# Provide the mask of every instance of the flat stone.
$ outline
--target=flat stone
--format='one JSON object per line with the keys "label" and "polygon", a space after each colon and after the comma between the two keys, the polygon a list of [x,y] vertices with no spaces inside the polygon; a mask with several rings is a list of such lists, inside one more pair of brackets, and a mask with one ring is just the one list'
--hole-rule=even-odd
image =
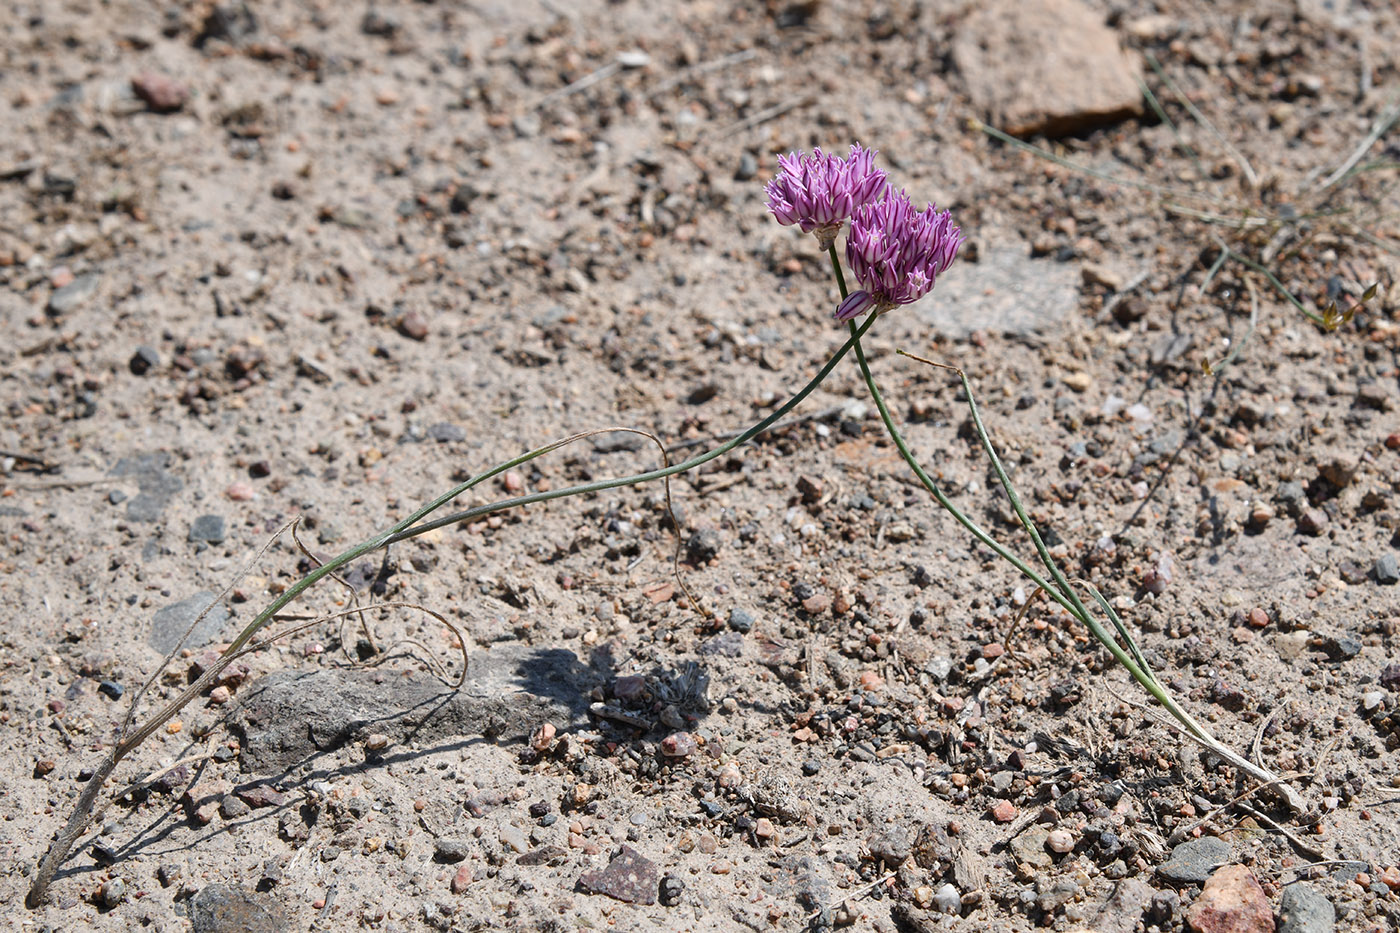
{"label": "flat stone", "polygon": [[973,106],[984,115],[988,123],[1014,135],[1062,135],[1116,122],[1142,112],[1142,96],[1137,82],[1141,67],[1121,49],[1116,34],[1105,25],[1101,15],[1077,0],[993,0],[976,5],[959,27],[951,45],[952,59],[966,83]]}
{"label": "flat stone", "polygon": [[1047,870],[1053,867],[1053,858],[1046,849],[1046,843],[1049,837],[1049,830],[1037,825],[1033,825],[1012,839],[1009,846],[1012,854],[1018,863],[1040,871]]}
{"label": "flat stone", "polygon": [[1197,933],[1274,933],[1275,929],[1273,914],[1264,891],[1250,870],[1242,865],[1227,865],[1215,872],[1206,883],[1200,895],[1187,910],[1185,916],[1187,927]]}
{"label": "flat stone", "polygon": [[309,672],[281,671],[262,678],[242,690],[239,703],[230,714],[230,727],[240,739],[242,769],[251,772],[278,772],[379,733],[395,744],[413,742],[422,745],[450,738],[482,735],[503,743],[525,743],[540,722],[552,722],[562,733],[587,724],[588,694],[601,678],[567,649],[507,645],[471,654],[467,683],[460,691],[423,672],[325,670]]}
{"label": "flat stone", "polygon": [[171,461],[170,454],[163,452],[140,454],[120,459],[108,474],[114,477],[135,477],[139,491],[127,504],[127,516],[129,520],[139,522],[156,522],[170,501],[183,487],[182,480],[168,472]]}
{"label": "flat stone", "polygon": [[187,539],[192,542],[215,543],[220,543],[227,538],[227,522],[222,516],[211,514],[205,514],[197,517],[192,524]]}
{"label": "flat stone", "polygon": [[1231,846],[1223,839],[1208,836],[1181,843],[1173,849],[1169,858],[1158,866],[1156,873],[1167,881],[1179,883],[1205,883],[1218,866],[1229,861],[1232,856]]}
{"label": "flat stone", "polygon": [[1386,553],[1376,560],[1373,568],[1373,572],[1377,583],[1389,586],[1400,582],[1400,563],[1394,553]]}
{"label": "flat stone", "polygon": [[1153,888],[1137,878],[1129,878],[1118,882],[1112,893],[1099,908],[1089,925],[1095,933],[1133,933],[1153,896]]}
{"label": "flat stone", "polygon": [[53,315],[61,315],[75,310],[87,302],[96,292],[101,279],[95,274],[85,274],[75,278],[72,282],[54,291],[49,300],[47,307],[48,312]]}
{"label": "flat stone", "polygon": [[464,441],[466,437],[466,432],[461,426],[446,422],[440,422],[427,427],[427,436],[440,443],[452,443]]}
{"label": "flat stone", "polygon": [[[937,287],[928,298],[912,306],[912,310],[939,333],[954,340],[966,339],[976,329],[987,333],[1021,336],[1040,334],[1057,328],[1078,305],[1078,285],[1080,273],[1074,264],[1028,258],[1024,247],[992,246],[981,249],[978,262],[958,262],[939,280]],[[967,313],[969,306],[978,308],[976,315]]]}
{"label": "flat stone", "polygon": [[279,933],[290,928],[291,921],[278,902],[266,895],[240,886],[217,884],[210,884],[195,895],[190,908],[190,919],[194,933]]}
{"label": "flat stone", "polygon": [[1284,888],[1278,908],[1278,933],[1332,933],[1335,927],[1335,909],[1331,901],[1313,886],[1305,882],[1297,882]]}
{"label": "flat stone", "polygon": [[623,845],[605,868],[583,873],[579,879],[579,885],[587,892],[593,894],[603,894],[628,903],[647,905],[654,904],[657,898],[659,873],[656,865],[629,846]]}
{"label": "flat stone", "polygon": [[197,623],[184,643],[184,648],[199,649],[217,640],[229,616],[226,607],[219,601],[210,607],[216,596],[212,591],[201,591],[180,601],[164,607],[153,615],[148,644],[162,654],[167,654],[180,645],[180,640],[207,606],[211,608]]}

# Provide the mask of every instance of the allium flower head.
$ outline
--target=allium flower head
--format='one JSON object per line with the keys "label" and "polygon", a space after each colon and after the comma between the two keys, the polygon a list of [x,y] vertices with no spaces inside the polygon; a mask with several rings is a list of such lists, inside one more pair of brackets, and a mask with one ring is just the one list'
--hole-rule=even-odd
{"label": "allium flower head", "polygon": [[769,211],[783,225],[797,224],[804,232],[815,233],[824,250],[833,243],[843,224],[862,205],[874,202],[887,188],[887,174],[873,164],[876,152],[856,144],[851,146],[849,157],[843,158],[814,149],[810,156],[795,152],[779,157],[780,174],[766,185]]}
{"label": "allium flower head", "polygon": [[918,300],[933,288],[937,277],[952,263],[964,238],[959,228],[953,224],[949,211],[937,212],[932,203],[922,210],[916,210],[905,192],[890,189],[881,200],[858,207],[852,215],[846,250],[847,264],[861,288],[848,296],[837,308],[835,316],[838,321],[847,321],[873,310],[879,312]]}

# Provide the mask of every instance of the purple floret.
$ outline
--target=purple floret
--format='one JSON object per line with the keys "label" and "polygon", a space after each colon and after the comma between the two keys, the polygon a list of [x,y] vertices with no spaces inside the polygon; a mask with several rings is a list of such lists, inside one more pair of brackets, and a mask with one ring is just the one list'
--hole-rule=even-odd
{"label": "purple floret", "polygon": [[876,201],[887,188],[886,173],[874,165],[875,152],[854,144],[847,159],[825,153],[818,148],[809,156],[797,151],[779,158],[780,174],[766,185],[769,209],[780,224],[797,225],[805,232],[816,234],[823,248],[830,247],[844,222],[860,207]]}
{"label": "purple floret", "polygon": [[846,250],[847,264],[861,288],[848,296],[838,307],[835,314],[836,320],[847,321],[873,310],[879,312],[918,300],[934,287],[937,277],[952,263],[964,239],[960,229],[953,224],[949,211],[938,212],[932,204],[921,210],[915,209],[905,191],[888,190],[880,201],[862,205],[853,212]]}

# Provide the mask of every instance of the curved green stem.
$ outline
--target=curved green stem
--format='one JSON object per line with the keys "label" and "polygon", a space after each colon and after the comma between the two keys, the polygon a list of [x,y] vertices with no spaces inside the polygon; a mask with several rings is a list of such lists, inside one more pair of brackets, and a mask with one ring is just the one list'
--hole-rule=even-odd
{"label": "curved green stem", "polygon": [[[1054,581],[1052,585],[1024,561],[1000,544],[950,501],[918,462],[896,424],[870,369],[860,339],[869,322],[858,331],[853,320],[850,324],[856,357],[868,389],[889,435],[905,461],[934,499],[979,541],[1011,564],[1084,625],[1145,690],[1165,708],[1197,741],[1238,768],[1266,783],[1279,783],[1276,775],[1237,754],[1215,738],[1180,706],[1155,677],[1109,603],[1094,590],[1095,599],[1107,612],[1131,650],[1131,654],[1119,645],[1087,607],[1053,559],[1019,498],[985,428],[967,377],[961,370],[956,370],[963,384],[975,428],[1017,518],[1030,536],[1039,557]],[[846,291],[833,247],[830,251],[843,299]],[[1279,787],[1291,804],[1297,806],[1297,798],[1285,784]]]}
{"label": "curved green stem", "polygon": [[241,632],[204,674],[133,732],[123,735],[100,762],[80,795],[77,804],[39,864],[25,902],[32,908],[39,905],[54,874],[90,821],[98,794],[119,763],[175,714],[208,689],[257,632],[309,588],[346,565],[379,548],[448,525],[517,506],[655,480],[691,470],[735,448],[769,429],[817,388],[874,321],[870,319],[827,361],[814,378],[779,409],[740,435],[714,449],[676,465],[639,474],[508,499],[419,524],[423,519],[485,480],[537,458],[587,434],[573,435],[530,451],[476,475],[427,503],[399,522],[312,570],[269,604]]}
{"label": "curved green stem", "polygon": [[455,488],[394,527],[383,538],[379,545],[395,543],[447,525],[468,521],[499,511],[539,502],[657,480],[693,469],[740,446],[767,430],[806,398],[828,375],[857,342],[855,335],[862,334],[873,324],[873,319],[867,321],[858,331],[853,327],[853,336],[830,358],[813,379],[781,407],[746,431],[712,450],[675,465],[630,476],[592,482],[556,490],[550,490],[498,501],[418,524],[413,524],[482,480],[533,459],[560,446],[562,441],[529,452]]}

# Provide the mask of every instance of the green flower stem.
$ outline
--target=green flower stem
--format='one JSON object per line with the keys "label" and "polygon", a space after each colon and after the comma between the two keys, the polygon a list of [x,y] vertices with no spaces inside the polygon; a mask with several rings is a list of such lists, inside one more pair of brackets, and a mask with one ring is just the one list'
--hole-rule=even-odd
{"label": "green flower stem", "polygon": [[181,709],[209,688],[249,641],[282,610],[312,586],[360,557],[393,543],[442,527],[518,506],[660,479],[691,470],[749,441],[771,427],[815,390],[849,351],[873,321],[873,316],[829,359],[812,380],[776,411],[738,436],[708,452],[672,466],[622,478],[611,479],[499,501],[427,522],[422,520],[483,481],[528,462],[588,434],[573,435],[528,452],[472,477],[440,496],[386,530],[358,544],[310,572],[275,599],[247,625],[205,673],[135,731],[123,736],[94,770],[69,817],[38,866],[25,903],[31,908],[39,906],[57,869],[89,823],[99,792],[120,762]]}
{"label": "green flower stem", "polygon": [[[767,430],[805,399],[830,373],[840,361],[858,342],[854,335],[827,362],[812,380],[776,411],[744,432],[712,450],[675,465],[626,477],[602,480],[556,490],[550,490],[498,501],[418,524],[413,524],[482,480],[533,459],[566,443],[568,439],[532,451],[477,477],[450,491],[392,529],[375,546],[382,546],[414,537],[444,526],[476,519],[492,513],[544,501],[653,481],[688,471],[714,459],[747,442]],[[873,319],[868,321],[857,331],[852,328],[854,334],[862,334],[873,324]]]}
{"label": "green flower stem", "polygon": [[[1083,624],[1148,693],[1155,699],[1193,736],[1210,750],[1257,779],[1267,783],[1275,783],[1279,780],[1273,773],[1252,763],[1223,745],[1181,708],[1155,677],[1109,604],[1096,593],[1096,600],[1110,613],[1117,629],[1128,643],[1132,653],[1121,647],[1088,609],[1052,558],[1023,506],[987,433],[966,376],[959,370],[977,433],[1017,517],[1032,539],[1038,555],[1054,581],[1053,585],[1022,560],[996,541],[950,501],[918,462],[896,424],[870,370],[860,339],[869,322],[858,331],[853,320],[850,325],[858,364],[887,431],[905,461],[936,501],[981,542],[1010,563]],[[844,298],[846,290],[833,247],[830,251],[833,265],[838,271],[838,282]]]}

